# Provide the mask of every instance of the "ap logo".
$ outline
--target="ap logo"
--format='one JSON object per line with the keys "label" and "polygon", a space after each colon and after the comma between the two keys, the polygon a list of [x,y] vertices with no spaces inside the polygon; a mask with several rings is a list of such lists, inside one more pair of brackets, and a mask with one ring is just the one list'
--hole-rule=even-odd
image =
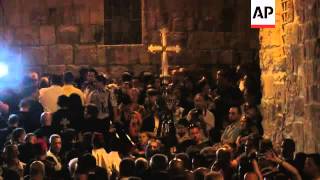
{"label": "ap logo", "polygon": [[274,28],[275,26],[275,0],[251,0],[251,28]]}

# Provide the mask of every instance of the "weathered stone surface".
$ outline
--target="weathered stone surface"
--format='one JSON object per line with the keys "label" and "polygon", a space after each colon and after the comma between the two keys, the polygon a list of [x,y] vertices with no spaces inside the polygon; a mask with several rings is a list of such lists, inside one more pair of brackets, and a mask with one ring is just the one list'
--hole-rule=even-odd
{"label": "weathered stone surface", "polygon": [[35,26],[28,26],[24,27],[16,28],[15,31],[14,40],[14,44],[23,45],[39,45],[40,40],[39,33],[39,27]]}
{"label": "weathered stone surface", "polygon": [[66,26],[62,25],[64,26],[59,26],[57,30],[57,42],[63,44],[71,44],[78,43],[79,41],[80,35],[79,31],[79,27],[74,25]]}
{"label": "weathered stone surface", "polygon": [[58,45],[50,46],[49,49],[49,64],[52,65],[58,65],[69,64],[73,64],[73,47],[70,45],[66,45],[60,44],[62,45]]}
{"label": "weathered stone surface", "polygon": [[25,61],[26,65],[47,65],[48,63],[48,47],[46,46],[41,46],[37,47],[24,47],[22,50],[22,59]]}
{"label": "weathered stone surface", "polygon": [[21,26],[22,24],[22,7],[21,0],[12,0],[8,1],[2,1],[3,6],[5,10],[4,13],[5,13],[4,17],[6,18],[5,21],[9,26],[15,26],[13,27]]}
{"label": "weathered stone surface", "polygon": [[97,48],[98,64],[101,65],[106,65],[109,57],[106,56],[106,47],[104,45],[100,45],[100,47],[98,44]]}
{"label": "weathered stone surface", "polygon": [[76,45],[75,50],[75,64],[80,65],[97,65],[99,64],[98,61],[97,46],[95,45]]}
{"label": "weathered stone surface", "polygon": [[82,25],[80,28],[80,43],[102,43],[103,41],[103,26],[93,25]]}
{"label": "weathered stone surface", "polygon": [[40,44],[43,45],[50,45],[55,44],[56,40],[55,31],[55,27],[53,26],[40,26]]}
{"label": "weathered stone surface", "polygon": [[0,27],[0,41],[3,43],[8,44],[12,44],[14,40],[14,29],[10,28],[8,28]]}
{"label": "weathered stone surface", "polygon": [[219,56],[218,62],[221,64],[225,64],[229,65],[233,64],[234,56],[234,52],[231,50],[224,50],[226,51],[222,51]]}
{"label": "weathered stone surface", "polygon": [[120,79],[122,74],[124,71],[128,71],[128,67],[127,66],[115,65],[113,66],[109,66],[108,71],[110,76],[115,78]]}

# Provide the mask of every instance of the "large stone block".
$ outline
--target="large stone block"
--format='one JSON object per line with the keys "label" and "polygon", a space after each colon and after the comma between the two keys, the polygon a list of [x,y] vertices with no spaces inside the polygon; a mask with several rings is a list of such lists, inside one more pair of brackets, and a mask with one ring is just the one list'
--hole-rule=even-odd
{"label": "large stone block", "polygon": [[97,46],[95,45],[76,45],[75,50],[75,64],[80,65],[96,65],[100,64],[98,62]]}
{"label": "large stone block", "polygon": [[32,47],[32,46],[30,47],[24,47],[22,50],[22,59],[25,61],[26,65],[47,65],[48,63],[48,47],[46,46]]}
{"label": "large stone block", "polygon": [[220,52],[219,58],[218,60],[219,64],[232,65],[234,62],[234,54],[233,50],[224,50]]}
{"label": "large stone block", "polygon": [[22,0],[20,2],[23,9],[22,12],[22,25],[26,26],[31,25],[36,25],[45,24],[48,22],[47,9],[46,4],[44,0]]}
{"label": "large stone block", "polygon": [[2,42],[4,44],[12,44],[14,40],[14,30],[15,30],[14,28],[10,28],[0,27],[0,42]]}
{"label": "large stone block", "polygon": [[[92,24],[103,25],[104,23],[104,13],[103,9],[90,9],[90,24]],[[102,6],[103,8],[103,5]]]}
{"label": "large stone block", "polygon": [[23,45],[39,45],[40,39],[39,34],[39,27],[35,26],[27,26],[23,27],[20,27],[15,29],[14,44]]}
{"label": "large stone block", "polygon": [[78,26],[70,25],[66,25],[68,26],[61,25],[63,26],[59,26],[57,30],[57,42],[61,44],[71,44],[78,43],[79,41],[80,35],[79,28]]}
{"label": "large stone block", "polygon": [[222,32],[194,32],[189,35],[188,44],[188,48],[197,49],[211,49],[220,48],[224,47],[224,42],[225,42],[224,38],[224,33]]}
{"label": "large stone block", "polygon": [[50,66],[45,66],[43,70],[45,72],[51,74],[55,74],[62,75],[65,71],[66,73],[66,66],[64,65],[48,65]]}
{"label": "large stone block", "polygon": [[124,65],[135,64],[139,62],[140,54],[140,48],[143,46],[139,45],[127,45],[125,46],[108,46],[106,49],[106,54],[108,58],[108,62],[106,63],[113,65],[113,64],[118,65]]}
{"label": "large stone block", "polygon": [[108,60],[110,57],[107,57],[106,54],[106,47],[103,45],[98,45],[97,48],[98,64],[101,65],[106,65]]}
{"label": "large stone block", "polygon": [[5,6],[4,17],[6,17],[5,22],[8,24],[6,25],[17,27],[22,25],[22,8],[21,0],[11,0],[7,1],[1,1],[3,6],[4,8]]}
{"label": "large stone block", "polygon": [[53,26],[40,26],[40,44],[43,45],[50,45],[55,44],[56,40],[55,31],[55,27]]}
{"label": "large stone block", "polygon": [[151,65],[133,65],[132,70],[133,74],[137,76],[141,73],[145,71],[154,72],[156,72],[156,68],[158,67]]}
{"label": "large stone block", "polygon": [[80,24],[85,25],[90,24],[90,9],[84,5],[82,4],[75,4],[74,7],[75,16],[75,20],[76,24]]}
{"label": "large stone block", "polygon": [[116,78],[116,79],[120,79],[123,72],[130,70],[128,68],[128,66],[114,65],[112,66],[108,66],[108,71],[110,76]]}
{"label": "large stone block", "polygon": [[102,43],[103,41],[103,26],[95,25],[84,25],[80,26],[80,42],[83,43]]}
{"label": "large stone block", "polygon": [[51,46],[49,48],[49,64],[51,65],[55,65],[72,64],[73,62],[73,48],[71,45],[67,45],[59,44],[61,45],[57,45]]}

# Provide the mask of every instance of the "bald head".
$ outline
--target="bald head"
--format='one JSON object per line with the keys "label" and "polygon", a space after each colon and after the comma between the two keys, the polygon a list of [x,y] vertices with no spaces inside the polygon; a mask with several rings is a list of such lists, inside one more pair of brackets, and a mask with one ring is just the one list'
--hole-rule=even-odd
{"label": "bald head", "polygon": [[52,122],[52,114],[49,112],[44,112],[41,114],[40,121],[41,126],[51,126]]}

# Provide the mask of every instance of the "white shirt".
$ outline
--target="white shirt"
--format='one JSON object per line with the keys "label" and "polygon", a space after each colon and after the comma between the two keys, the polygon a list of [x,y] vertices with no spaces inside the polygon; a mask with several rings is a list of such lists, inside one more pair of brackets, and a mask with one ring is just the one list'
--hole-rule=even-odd
{"label": "white shirt", "polygon": [[58,102],[58,97],[64,94],[62,87],[57,85],[53,85],[47,88],[44,88],[40,89],[39,94],[39,101],[42,105],[44,109],[44,111],[53,113],[57,111],[58,109],[57,100]]}

